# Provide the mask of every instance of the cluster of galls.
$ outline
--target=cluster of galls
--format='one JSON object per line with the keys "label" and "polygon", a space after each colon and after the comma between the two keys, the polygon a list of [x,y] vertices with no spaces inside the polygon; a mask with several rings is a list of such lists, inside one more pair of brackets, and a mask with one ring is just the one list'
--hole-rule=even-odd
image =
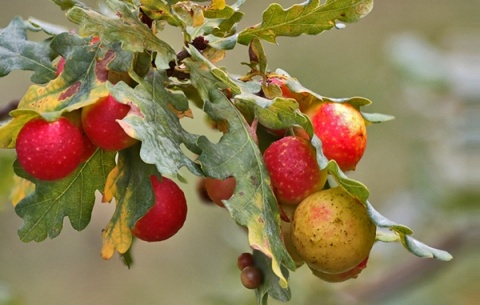
{"label": "cluster of galls", "polygon": [[[306,264],[315,276],[329,282],[339,282],[357,277],[365,267],[376,237],[376,227],[368,216],[365,206],[340,186],[331,187],[326,184],[328,174],[325,170],[321,170],[317,161],[317,153],[305,131],[297,129],[292,131],[278,130],[268,130],[273,134],[277,135],[277,139],[270,143],[263,153],[263,159],[271,180],[271,184],[281,212],[281,229],[284,245],[298,267]],[[326,101],[308,105],[302,105],[301,94],[292,93],[282,78],[273,77],[266,82],[279,86],[283,97],[296,99],[302,112],[308,116],[312,123],[315,135],[322,141],[322,152],[327,159],[334,160],[342,171],[350,171],[355,169],[365,150],[367,137],[365,120],[357,108],[348,103]],[[218,205],[224,206],[223,201],[228,199],[233,195],[235,188],[235,178],[231,177],[224,180],[208,178],[202,182],[206,195]]]}
{"label": "cluster of galls", "polygon": [[[97,149],[102,149],[106,151],[119,151],[135,145],[139,142],[127,134],[119,123],[131,110],[131,106],[118,102],[110,94],[89,105],[75,111],[67,113],[54,121],[48,121],[41,117],[33,118],[24,125],[18,135],[16,142],[17,159],[21,167],[31,176],[42,181],[57,181],[74,175],[76,170],[94,154]],[[183,225],[186,218],[187,210],[186,198],[183,192],[175,182],[162,176],[161,181],[153,174],[150,179],[155,198],[155,203],[142,218],[137,221],[132,231],[133,235],[145,241],[159,241],[164,240],[176,234]],[[61,58],[57,65],[57,77],[63,72],[65,59]],[[95,43],[99,40],[94,39],[91,43]]]}
{"label": "cluster of galls", "polygon": [[237,266],[241,273],[240,275],[240,279],[243,286],[249,289],[254,289],[259,288],[263,281],[263,275],[261,270],[255,265],[255,261],[253,255],[245,252],[239,255],[237,259]]}

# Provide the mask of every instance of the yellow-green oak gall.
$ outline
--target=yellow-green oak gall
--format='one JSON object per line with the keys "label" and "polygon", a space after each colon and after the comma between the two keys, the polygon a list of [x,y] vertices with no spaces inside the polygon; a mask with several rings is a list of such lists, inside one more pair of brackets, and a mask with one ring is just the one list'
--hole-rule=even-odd
{"label": "yellow-green oak gall", "polygon": [[295,211],[293,218],[291,236],[293,244],[298,253],[311,268],[321,272],[335,274],[342,273],[354,268],[367,258],[374,243],[376,235],[376,227],[369,217],[364,205],[340,187],[337,187],[313,193],[300,203]]}

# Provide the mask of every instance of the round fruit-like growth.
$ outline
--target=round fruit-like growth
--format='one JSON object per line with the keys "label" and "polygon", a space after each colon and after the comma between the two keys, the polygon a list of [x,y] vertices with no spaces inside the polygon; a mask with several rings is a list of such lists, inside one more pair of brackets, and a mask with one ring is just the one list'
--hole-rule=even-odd
{"label": "round fruit-like growth", "polygon": [[128,136],[117,121],[123,119],[131,109],[130,106],[117,102],[110,94],[109,96],[100,99],[94,104],[84,107],[82,111],[82,123],[84,131],[93,143],[99,147],[111,151],[115,151],[124,149],[135,144],[138,141]]}
{"label": "round fruit-like growth", "polygon": [[362,270],[366,268],[367,266],[368,256],[367,258],[363,260],[360,264],[349,270],[342,273],[334,274],[326,273],[310,268],[313,274],[324,281],[334,283],[343,282],[350,279],[354,279],[358,277]]}
{"label": "round fruit-like growth", "polygon": [[233,195],[236,185],[236,180],[233,176],[225,179],[218,179],[207,177],[205,180],[205,188],[208,195],[211,200],[216,204],[221,207],[225,207],[222,200],[227,200]]}
{"label": "round fruit-like growth", "polygon": [[315,133],[322,142],[322,150],[325,156],[330,160],[335,160],[339,166],[344,171],[355,170],[357,164],[363,156],[366,146],[367,139],[366,126],[365,122],[360,112],[350,104],[346,103],[342,103],[324,102],[310,109],[306,112],[312,122]]}
{"label": "round fruit-like growth", "polygon": [[160,182],[154,174],[150,178],[155,197],[154,205],[147,211],[145,215],[136,222],[132,231],[133,235],[140,239],[150,242],[166,240],[176,234],[182,227],[186,219],[187,213],[187,205],[185,196],[183,192],[175,182],[163,176]]}
{"label": "round fruit-like growth", "polygon": [[248,289],[254,289],[259,288],[263,281],[263,276],[261,270],[257,267],[253,265],[246,267],[242,269],[240,277],[242,285]]}
{"label": "round fruit-like growth", "polygon": [[76,169],[80,163],[84,151],[82,133],[78,127],[77,127],[66,118],[62,117],[56,121],[49,122],[41,118],[32,119],[24,125],[18,135],[16,142],[16,149],[18,160],[23,169],[32,176],[38,179],[48,181],[57,180],[66,177]]}
{"label": "round fruit-like growth", "polygon": [[340,187],[334,188],[313,193],[300,203],[295,211],[292,224],[292,242],[298,253],[310,267],[320,272],[338,274],[349,270],[360,264],[369,254],[375,240],[376,232],[376,227],[368,216],[365,206]]}
{"label": "round fruit-like growth", "polygon": [[278,201],[283,204],[297,204],[310,194],[323,188],[327,178],[327,172],[321,171],[317,163],[315,148],[309,142],[302,138],[293,136],[288,136],[272,143],[265,151],[263,155],[266,167],[269,172],[273,189]]}
{"label": "round fruit-like growth", "polygon": [[245,252],[245,253],[240,254],[237,259],[237,264],[238,268],[240,271],[249,266],[253,266],[254,264],[254,259],[252,254],[250,253]]}

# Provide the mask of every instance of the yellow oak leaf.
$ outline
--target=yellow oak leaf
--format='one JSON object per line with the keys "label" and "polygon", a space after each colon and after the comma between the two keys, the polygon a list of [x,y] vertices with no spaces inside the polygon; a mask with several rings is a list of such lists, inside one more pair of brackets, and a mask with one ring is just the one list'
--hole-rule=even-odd
{"label": "yellow oak leaf", "polygon": [[216,10],[222,10],[226,7],[226,3],[225,0],[212,0],[211,3],[210,8]]}
{"label": "yellow oak leaf", "polygon": [[131,231],[129,226],[127,222],[128,211],[126,205],[117,205],[117,209],[115,213],[115,221],[110,221],[105,229],[102,234],[103,242],[101,253],[102,258],[109,260],[114,254],[116,249],[117,253],[123,254],[128,251],[131,245],[133,240]]}

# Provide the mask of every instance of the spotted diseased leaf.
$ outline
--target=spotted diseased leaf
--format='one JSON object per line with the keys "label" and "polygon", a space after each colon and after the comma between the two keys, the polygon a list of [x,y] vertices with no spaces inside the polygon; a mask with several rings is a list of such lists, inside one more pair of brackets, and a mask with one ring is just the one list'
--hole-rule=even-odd
{"label": "spotted diseased leaf", "polygon": [[242,44],[248,44],[255,38],[262,39],[275,44],[277,36],[298,36],[303,34],[314,35],[319,34],[336,26],[338,22],[355,22],[367,15],[373,7],[373,0],[327,0],[321,4],[319,0],[310,0],[302,3],[294,5],[284,10],[279,4],[275,3],[271,4],[263,14],[262,21],[259,25],[248,28],[239,33],[238,42]]}
{"label": "spotted diseased leaf", "polygon": [[171,46],[154,35],[150,29],[140,21],[138,9],[133,7],[127,3],[115,0],[106,1],[119,17],[115,18],[108,17],[92,9],[75,6],[70,9],[67,14],[68,18],[74,23],[80,25],[80,34],[87,36],[97,36],[103,41],[108,44],[112,44],[115,42],[120,42],[123,49],[127,51],[141,53],[147,50],[157,52],[156,63],[156,67],[164,69],[168,69],[171,61],[175,60],[175,52]]}
{"label": "spotted diseased leaf", "polygon": [[46,83],[55,77],[55,69],[52,64],[52,59],[56,57],[56,53],[51,49],[49,45],[51,38],[38,42],[29,41],[27,38],[27,30],[29,26],[27,22],[23,21],[20,17],[15,17],[6,28],[0,29],[0,77],[4,77],[14,70],[28,70],[34,72],[31,77],[31,81],[38,84]]}
{"label": "spotted diseased leaf", "polygon": [[33,111],[40,114],[48,120],[53,120],[59,117],[65,111],[72,111],[95,102],[100,98],[108,95],[105,85],[107,78],[107,67],[115,58],[117,54],[113,51],[100,48],[98,44],[94,45],[90,44],[90,38],[82,38],[70,33],[64,33],[55,37],[51,45],[61,54],[66,58],[65,64],[63,72],[56,78],[52,80],[44,86],[36,85],[32,85],[21,99],[17,109],[12,112],[13,117],[26,111]]}
{"label": "spotted diseased leaf", "polygon": [[199,153],[200,151],[196,144],[198,136],[186,132],[181,125],[178,117],[171,109],[169,105],[181,109],[188,105],[187,98],[182,94],[171,92],[164,87],[167,77],[164,71],[154,71],[143,80],[139,81],[139,85],[132,89],[122,82],[114,87],[109,85],[109,89],[117,100],[127,104],[133,104],[139,110],[139,114],[128,115],[120,123],[126,132],[132,137],[142,141],[140,155],[144,162],[155,165],[160,173],[179,177],[178,172],[181,167],[186,166],[193,174],[202,175],[199,165],[192,161],[182,150],[182,144],[193,152]]}
{"label": "spotted diseased leaf", "polygon": [[66,112],[72,111],[93,103],[109,94],[106,88],[106,83],[109,71],[113,69],[128,69],[134,59],[131,53],[124,51],[113,46],[109,49],[98,44],[92,44],[90,38],[82,38],[76,35],[68,33],[62,33],[54,38],[51,43],[52,48],[66,59],[63,72],[45,85],[39,85],[35,84],[29,87],[27,91],[20,101],[18,107],[9,114],[14,118],[0,127],[0,148],[14,148],[17,136],[23,125],[31,119],[40,115],[48,120],[55,120]]}
{"label": "spotted diseased leaf", "polygon": [[218,143],[213,143],[203,136],[198,139],[198,144],[202,151],[198,159],[206,175],[215,178],[224,178],[232,176],[236,178],[236,188],[232,197],[224,202],[232,217],[238,224],[247,227],[249,243],[252,248],[258,250],[271,259],[271,269],[279,280],[275,283],[271,283],[281,289],[287,289],[288,283],[281,267],[282,263],[291,270],[295,270],[295,265],[285,248],[281,237],[279,208],[273,193],[268,173],[264,165],[262,155],[251,134],[247,123],[242,115],[220,89],[225,85],[216,78],[208,68],[209,63],[196,49],[191,49],[192,60],[185,61],[191,73],[192,83],[204,101],[204,111],[215,120],[228,120],[228,130],[221,138]]}
{"label": "spotted diseased leaf", "polygon": [[132,242],[132,238],[131,228],[135,225],[136,221],[144,215],[153,204],[155,199],[151,184],[149,179],[150,175],[160,175],[155,167],[145,163],[139,158],[138,145],[122,151],[118,155],[117,166],[112,170],[108,176],[105,186],[103,201],[108,203],[115,197],[116,208],[112,217],[102,234],[103,240],[103,244],[101,254],[104,259],[110,259],[116,251],[121,254],[125,253],[130,249]]}
{"label": "spotted diseased leaf", "polygon": [[15,212],[25,221],[19,231],[20,239],[25,242],[34,241],[38,242],[43,240],[47,237],[54,238],[59,235],[63,227],[63,220],[66,215],[69,219],[71,224],[74,229],[79,231],[84,229],[88,224],[91,218],[92,209],[95,202],[95,190],[103,190],[107,176],[115,165],[115,154],[97,150],[89,160],[81,164],[77,170],[67,177],[60,180],[48,182],[33,178],[24,172],[17,161],[14,167],[16,174],[23,178],[30,180],[35,184],[35,188],[34,192],[30,193],[15,206]]}

